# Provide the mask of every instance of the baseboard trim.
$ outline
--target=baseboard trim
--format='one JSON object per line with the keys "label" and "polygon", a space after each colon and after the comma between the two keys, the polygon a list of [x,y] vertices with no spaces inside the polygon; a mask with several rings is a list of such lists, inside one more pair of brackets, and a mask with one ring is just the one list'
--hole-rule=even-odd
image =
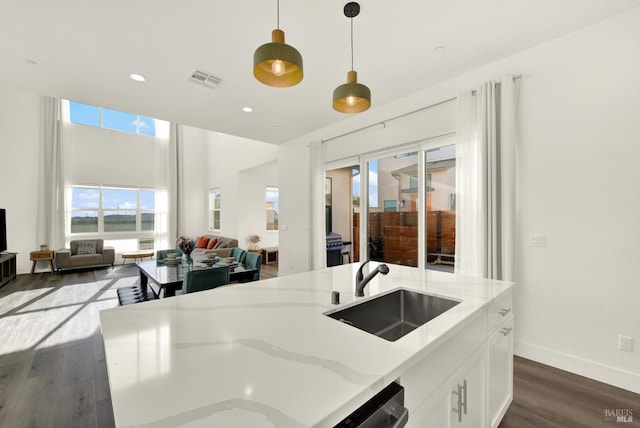
{"label": "baseboard trim", "polygon": [[601,382],[636,393],[640,394],[640,374],[631,372],[599,363],[572,355],[555,351],[550,349],[523,342],[514,342],[514,354],[521,357],[525,358]]}

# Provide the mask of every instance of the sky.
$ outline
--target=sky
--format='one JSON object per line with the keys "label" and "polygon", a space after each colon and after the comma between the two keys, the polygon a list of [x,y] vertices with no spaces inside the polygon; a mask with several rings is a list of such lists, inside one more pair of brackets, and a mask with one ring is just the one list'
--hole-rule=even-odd
{"label": "sky", "polygon": [[[378,207],[378,160],[373,160],[369,162],[369,207]],[[358,174],[353,177],[353,196],[360,196],[360,179],[362,175]]]}
{"label": "sky", "polygon": [[[73,101],[69,101],[71,122],[76,123],[93,126],[100,127],[100,114],[102,110],[102,127],[105,128],[128,132],[137,133],[137,127],[138,115],[118,111],[85,104]],[[140,122],[140,134],[151,136],[156,136],[156,124],[153,118],[143,116],[139,116]]]}
{"label": "sky", "polygon": [[[102,209],[137,210],[137,189],[117,189],[103,188],[102,195]],[[96,209],[100,207],[100,189],[97,187],[73,187],[72,196],[72,208],[79,208]],[[140,190],[140,208],[151,210],[155,209],[155,196],[153,190]]]}

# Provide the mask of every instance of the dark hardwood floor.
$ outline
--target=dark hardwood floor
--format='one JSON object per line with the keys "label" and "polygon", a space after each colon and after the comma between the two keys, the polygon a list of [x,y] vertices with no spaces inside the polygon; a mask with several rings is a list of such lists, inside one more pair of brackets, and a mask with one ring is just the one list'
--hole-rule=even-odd
{"label": "dark hardwood floor", "polygon": [[[118,267],[57,274],[41,273],[33,275],[21,275],[0,289],[0,427],[113,427],[114,423],[98,314],[100,309],[117,307],[116,288],[138,282],[137,268],[132,265]],[[516,357],[514,368],[514,400],[502,423],[501,428],[589,427],[640,426],[640,396],[620,389],[524,359]],[[633,409],[634,423],[620,424],[603,421],[604,409]],[[262,265],[261,279],[277,277],[277,265]]]}
{"label": "dark hardwood floor", "polygon": [[[499,428],[541,428],[640,427],[640,395],[520,357],[514,357],[514,399]],[[605,410],[631,411],[633,421],[626,423],[606,420]]]}

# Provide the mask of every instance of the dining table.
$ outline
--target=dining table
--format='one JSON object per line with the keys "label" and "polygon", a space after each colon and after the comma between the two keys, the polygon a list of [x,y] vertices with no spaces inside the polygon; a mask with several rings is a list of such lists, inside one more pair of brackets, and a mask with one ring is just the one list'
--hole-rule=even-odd
{"label": "dining table", "polygon": [[230,279],[230,283],[247,281],[252,278],[257,269],[247,267],[237,262],[231,263],[224,263],[221,259],[207,260],[209,259],[195,260],[191,263],[187,263],[181,259],[166,259],[162,260],[142,261],[135,263],[140,272],[140,285],[142,290],[146,292],[150,281],[156,286],[151,285],[154,292],[158,297],[168,297],[175,296],[177,290],[182,289],[182,284],[184,277],[186,271],[200,269],[214,269],[225,266],[229,266]]}

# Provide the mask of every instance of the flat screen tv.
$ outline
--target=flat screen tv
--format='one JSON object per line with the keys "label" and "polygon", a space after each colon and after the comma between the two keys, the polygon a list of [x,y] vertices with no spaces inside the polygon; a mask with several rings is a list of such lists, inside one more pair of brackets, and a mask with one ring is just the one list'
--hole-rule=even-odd
{"label": "flat screen tv", "polygon": [[6,210],[1,208],[0,209],[0,252],[6,251],[7,249],[6,220]]}

